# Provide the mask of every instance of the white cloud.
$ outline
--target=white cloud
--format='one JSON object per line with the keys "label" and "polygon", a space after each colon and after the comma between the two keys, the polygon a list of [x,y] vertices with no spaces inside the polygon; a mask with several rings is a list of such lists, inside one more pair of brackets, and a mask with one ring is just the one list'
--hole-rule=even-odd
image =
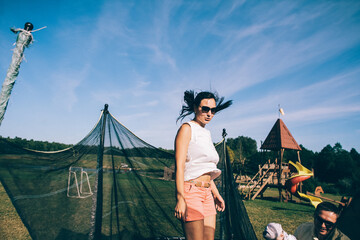
{"label": "white cloud", "polygon": [[150,81],[137,81],[136,86],[137,84],[137,88],[142,88],[146,87],[150,85]]}
{"label": "white cloud", "polygon": [[[316,5],[314,9],[310,8],[299,8],[294,4],[290,4],[282,2],[268,9],[264,7],[268,4],[253,7],[261,12],[255,11],[254,12],[249,25],[234,24],[229,26],[225,24],[214,25],[212,29],[213,33],[217,34],[220,38],[218,47],[209,52],[209,57],[204,61],[213,79],[222,79],[221,84],[227,86],[226,93],[231,94],[259,83],[283,76],[285,74],[314,65],[320,64],[324,61],[347,49],[359,41],[360,35],[357,36],[350,32],[344,32],[345,35],[339,34],[342,27],[341,22],[327,25],[319,25],[324,17],[332,11],[336,11],[333,5],[329,6]],[[308,31],[309,24],[313,27],[314,31]],[[266,10],[265,16],[261,13]],[[335,20],[331,19],[330,22]]]}
{"label": "white cloud", "polygon": [[158,45],[151,44],[147,46],[153,53],[153,62],[159,64],[166,64],[170,66],[174,70],[176,70],[176,62],[168,53],[163,51]]}
{"label": "white cloud", "polygon": [[335,119],[342,118],[345,116],[348,116],[355,113],[359,114],[360,112],[360,106],[358,105],[347,105],[343,106],[339,105],[341,106],[319,107],[318,107],[303,109],[287,114],[287,119],[291,121],[309,122],[322,121],[326,121]]}
{"label": "white cloud", "polygon": [[53,83],[52,87],[53,95],[53,102],[62,108],[64,108],[68,111],[71,111],[73,107],[78,101],[78,97],[76,91],[77,89],[84,80],[88,76],[89,66],[85,66],[82,70],[78,71],[70,70],[66,72],[63,68],[61,72],[54,73],[50,81],[48,81]]}

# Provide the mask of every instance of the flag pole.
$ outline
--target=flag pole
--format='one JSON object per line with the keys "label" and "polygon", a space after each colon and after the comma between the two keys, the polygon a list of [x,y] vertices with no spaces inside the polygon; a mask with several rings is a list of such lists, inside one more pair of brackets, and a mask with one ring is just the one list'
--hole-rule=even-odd
{"label": "flag pole", "polygon": [[280,107],[280,104],[278,104],[278,110],[279,114],[278,112],[279,116],[279,120],[281,115],[285,115],[283,108]]}

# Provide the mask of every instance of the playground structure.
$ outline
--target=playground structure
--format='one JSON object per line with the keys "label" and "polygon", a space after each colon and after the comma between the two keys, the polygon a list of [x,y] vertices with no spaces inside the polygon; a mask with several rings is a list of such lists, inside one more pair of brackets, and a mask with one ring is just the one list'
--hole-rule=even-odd
{"label": "playground structure", "polygon": [[[278,156],[274,161],[268,160],[263,166],[259,165],[259,172],[244,186],[240,187],[242,194],[245,195],[245,199],[250,199],[254,200],[259,195],[262,197],[267,188],[277,188],[279,191],[279,201],[287,201],[291,198],[290,193],[302,200],[309,201],[315,206],[322,201],[320,198],[301,193],[301,182],[313,176],[312,172],[301,165],[300,154],[301,148],[297,143],[286,126],[283,121],[279,118],[275,123],[261,147],[262,150],[276,151]],[[285,149],[296,150],[298,158],[295,164],[290,160],[289,163],[283,163],[283,156]],[[282,193],[285,189],[285,194]]]}
{"label": "playground structure", "polygon": [[[309,202],[315,207],[324,200],[339,204],[340,209],[345,209],[350,205],[352,198],[343,197],[340,202],[335,200],[321,196],[320,194],[324,192],[320,185],[315,189],[314,193],[306,192],[306,194],[302,192],[302,182],[314,176],[313,172],[302,165],[301,166],[300,153],[301,149],[282,120],[279,117],[261,147],[264,150],[276,151],[278,156],[273,162],[269,159],[263,166],[259,165],[259,170],[255,176],[249,181],[248,180],[246,185],[240,185],[240,191],[245,198],[245,199],[254,200],[259,196],[263,197],[263,193],[269,188],[277,188],[279,191],[279,201],[284,201],[286,202],[294,196],[301,200]],[[283,162],[283,156],[285,149],[296,150],[298,159],[295,163],[291,161],[287,163]]]}

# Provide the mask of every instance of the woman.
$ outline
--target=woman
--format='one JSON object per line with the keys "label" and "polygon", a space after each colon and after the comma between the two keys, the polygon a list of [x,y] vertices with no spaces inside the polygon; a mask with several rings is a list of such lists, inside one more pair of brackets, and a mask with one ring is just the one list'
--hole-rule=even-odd
{"label": "woman", "polygon": [[205,127],[211,120],[215,114],[231,105],[232,101],[223,102],[224,98],[218,98],[216,94],[209,92],[200,92],[195,96],[193,91],[185,91],[184,96],[185,105],[183,105],[178,121],[194,112],[195,116],[192,121],[182,124],[178,131],[175,141],[176,179],[176,197],[177,203],[175,209],[175,216],[182,221],[186,239],[190,240],[195,239],[214,239],[216,220],[216,210],[224,212],[225,204],[223,199],[220,195],[213,180],[222,173],[216,166],[219,160],[219,157],[212,142],[210,132]]}

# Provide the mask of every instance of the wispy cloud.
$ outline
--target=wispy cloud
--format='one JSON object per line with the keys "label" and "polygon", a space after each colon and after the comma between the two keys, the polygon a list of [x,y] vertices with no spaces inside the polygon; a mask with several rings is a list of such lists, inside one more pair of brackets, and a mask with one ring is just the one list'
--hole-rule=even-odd
{"label": "wispy cloud", "polygon": [[303,87],[294,88],[290,85],[277,90],[275,89],[268,93],[253,100],[249,99],[235,103],[231,111],[226,111],[226,116],[223,120],[234,129],[239,128],[243,129],[245,125],[247,130],[251,129],[253,130],[261,128],[265,125],[274,121],[278,116],[278,104],[281,104],[287,114],[283,117],[288,121],[301,125],[304,123],[309,123],[313,124],[318,123],[349,118],[360,115],[360,94],[358,90],[358,84],[355,84],[359,76],[359,69],[355,69],[337,75],[319,82],[312,81],[312,83]]}
{"label": "wispy cloud", "polygon": [[360,106],[358,105],[340,105],[340,106],[318,107],[310,108],[297,111],[288,114],[287,119],[291,121],[307,122],[324,121],[332,120],[340,118],[343,118],[344,116],[348,116],[355,113],[360,113]]}
{"label": "wispy cloud", "polygon": [[53,102],[60,107],[64,108],[68,111],[71,111],[74,105],[78,102],[78,97],[76,91],[80,84],[88,77],[89,66],[85,66],[82,70],[78,71],[74,71],[74,70],[58,72],[52,76],[50,81],[53,85],[52,92],[53,90]]}
{"label": "wispy cloud", "polygon": [[[98,15],[96,19],[94,19],[94,28],[89,29],[90,38],[91,44],[89,49],[92,51],[103,51],[104,47],[118,51],[118,48],[122,49],[121,43],[125,43],[129,44],[133,40],[131,37],[132,32],[126,25],[128,18],[128,9],[124,7],[121,2],[112,1],[104,3],[101,7],[101,10]],[[110,41],[112,43],[109,45]]]}
{"label": "wispy cloud", "polygon": [[159,45],[150,44],[150,45],[146,46],[152,51],[153,55],[152,60],[153,58],[153,63],[160,64],[166,64],[170,66],[174,70],[176,70],[176,63],[175,59],[170,56],[167,52],[165,52],[161,49],[160,49]]}
{"label": "wispy cloud", "polygon": [[[252,21],[250,25],[241,26],[235,25],[230,27],[219,25],[211,29],[222,39],[218,47],[209,52],[209,57],[205,63],[214,67],[208,67],[214,79],[222,79],[221,84],[228,86],[226,93],[231,94],[256,84],[276,78],[291,72],[314,64],[318,64],[331,57],[348,48],[359,41],[360,36],[356,36],[350,32],[346,33],[347,37],[343,35],[339,35],[336,29],[342,27],[341,23],[336,23],[327,25],[313,25],[328,13],[329,9],[333,10],[331,6],[318,6],[313,9],[303,9],[299,11],[295,6],[287,7],[282,3],[274,6],[270,9],[263,9],[259,12],[253,11],[255,15],[250,17]],[[318,30],[304,34],[310,23]],[[271,17],[264,17],[262,11],[271,11]]]}

